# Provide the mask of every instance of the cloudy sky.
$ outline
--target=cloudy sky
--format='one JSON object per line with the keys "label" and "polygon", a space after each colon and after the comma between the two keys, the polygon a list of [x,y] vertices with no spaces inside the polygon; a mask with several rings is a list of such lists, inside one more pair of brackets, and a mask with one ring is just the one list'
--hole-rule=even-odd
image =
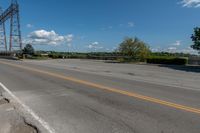
{"label": "cloudy sky", "polygon": [[[83,52],[90,51],[111,51],[116,48],[121,41],[127,36],[132,37],[136,36],[150,45],[151,49],[154,51],[160,51],[162,50],[172,52],[189,52],[193,53],[196,52],[189,48],[192,43],[190,39],[194,27],[200,26],[200,0],[17,0],[20,5],[21,24],[24,43],[32,43],[36,49],[62,51],[79,51]],[[9,0],[0,0],[0,4],[4,9],[7,8],[9,4]]]}

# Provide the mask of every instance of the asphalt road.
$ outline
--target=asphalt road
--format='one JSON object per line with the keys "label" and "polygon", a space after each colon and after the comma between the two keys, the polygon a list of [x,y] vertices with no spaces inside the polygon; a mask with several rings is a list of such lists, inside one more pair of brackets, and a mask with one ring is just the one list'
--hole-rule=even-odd
{"label": "asphalt road", "polygon": [[108,76],[96,73],[91,73],[79,70],[80,71],[69,69],[66,67],[59,67],[54,64],[50,64],[18,61],[0,60],[0,82],[6,86],[10,91],[29,107],[53,129],[54,129],[56,133],[200,133],[200,89],[196,88],[192,89],[188,87],[183,87],[163,84],[159,84],[141,81],[137,81],[133,79],[121,77],[116,75]]}

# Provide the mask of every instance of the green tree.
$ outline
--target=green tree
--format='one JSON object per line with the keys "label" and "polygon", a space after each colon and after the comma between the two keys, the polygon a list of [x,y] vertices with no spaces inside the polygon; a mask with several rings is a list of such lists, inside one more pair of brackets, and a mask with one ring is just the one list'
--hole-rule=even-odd
{"label": "green tree", "polygon": [[193,49],[199,51],[200,54],[200,28],[199,27],[195,27],[197,28],[194,28],[194,34],[192,34],[192,37],[191,37],[194,44],[190,46],[193,48]]}
{"label": "green tree", "polygon": [[127,38],[119,45],[118,52],[122,53],[124,56],[128,56],[133,58],[135,60],[141,61],[145,61],[148,56],[149,56],[150,52],[150,50],[147,44],[140,40],[136,37],[134,38]]}
{"label": "green tree", "polygon": [[31,44],[27,44],[24,48],[23,50],[23,54],[35,55],[33,54],[35,53],[34,49]]}

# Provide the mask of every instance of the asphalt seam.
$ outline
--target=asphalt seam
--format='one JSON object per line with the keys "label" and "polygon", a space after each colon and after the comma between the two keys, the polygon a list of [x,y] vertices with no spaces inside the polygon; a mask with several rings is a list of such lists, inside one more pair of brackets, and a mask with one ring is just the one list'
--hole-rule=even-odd
{"label": "asphalt seam", "polygon": [[16,67],[22,69],[47,75],[61,79],[70,81],[92,87],[103,90],[115,93],[120,94],[127,96],[132,97],[146,101],[159,104],[162,105],[167,106],[172,108],[181,110],[193,113],[200,114],[200,109],[195,108],[179,104],[178,104],[171,102],[166,101],[151,97],[143,95],[138,94],[133,92],[130,92],[119,89],[114,88],[105,86],[103,85],[98,84],[83,80],[77,79],[78,78],[69,77],[55,73],[50,72],[37,69],[29,67],[27,67],[11,63],[4,62],[0,61],[0,63],[14,67]]}

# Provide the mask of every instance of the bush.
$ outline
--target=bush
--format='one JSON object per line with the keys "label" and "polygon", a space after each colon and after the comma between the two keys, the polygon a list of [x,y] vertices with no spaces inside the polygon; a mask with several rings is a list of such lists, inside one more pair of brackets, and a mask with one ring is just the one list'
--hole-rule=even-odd
{"label": "bush", "polygon": [[118,61],[121,63],[126,63],[137,62],[133,57],[129,57],[128,56],[124,57],[121,57],[117,58],[117,62]]}
{"label": "bush", "polygon": [[188,58],[184,58],[172,57],[150,57],[148,58],[147,59],[147,63],[156,64],[162,64],[177,65],[186,65],[188,62]]}
{"label": "bush", "polygon": [[128,58],[124,58],[124,60],[129,62],[134,61],[143,61],[141,62],[145,61],[146,58],[149,57],[150,51],[149,46],[145,43],[137,38],[126,38],[119,46],[119,47],[117,51],[123,55],[124,56],[128,56]]}

